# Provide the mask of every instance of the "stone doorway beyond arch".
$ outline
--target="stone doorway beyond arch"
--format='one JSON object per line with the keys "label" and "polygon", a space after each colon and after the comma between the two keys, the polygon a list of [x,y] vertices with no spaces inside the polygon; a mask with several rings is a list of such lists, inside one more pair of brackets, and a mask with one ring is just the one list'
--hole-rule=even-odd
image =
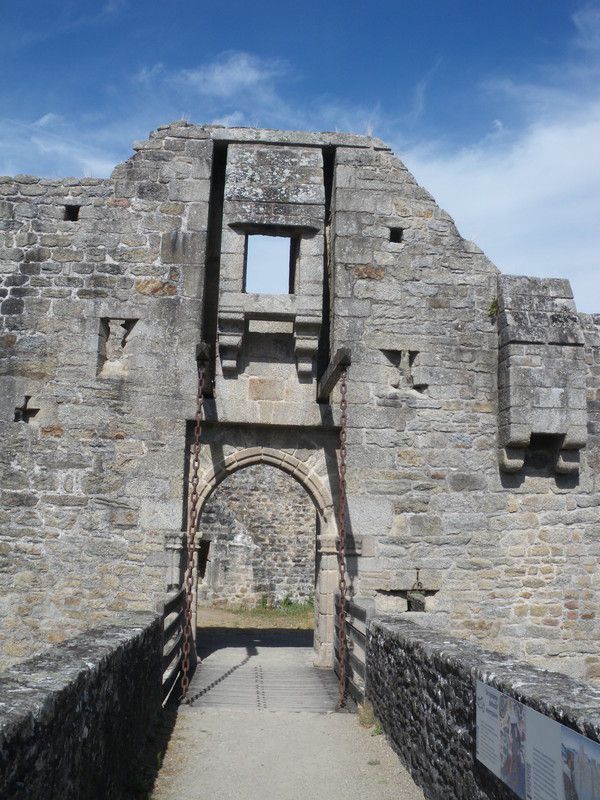
{"label": "stone doorway beyond arch", "polygon": [[[229,454],[216,463],[201,463],[198,519],[201,524],[202,513],[209,498],[226,478],[242,469],[259,464],[272,466],[291,476],[302,486],[312,501],[316,511],[318,520],[316,535],[316,567],[314,601],[315,605],[315,631],[314,635],[315,663],[321,666],[331,666],[333,662],[334,632],[334,594],[337,583],[337,524],[332,495],[327,477],[327,466],[324,455],[311,458],[310,462],[302,460],[288,451],[267,447],[240,448]],[[194,609],[193,629],[196,630],[196,609],[198,572],[196,563]],[[202,541],[202,527],[199,531],[199,541]]]}
{"label": "stone doorway beyond arch", "polygon": [[313,604],[315,588],[315,560],[319,518],[312,501],[304,487],[287,473],[268,464],[253,464],[235,472],[222,481],[205,503],[199,526],[201,534],[198,551],[198,613],[200,621],[209,607],[226,610],[277,609],[294,611],[307,621],[307,606]]}

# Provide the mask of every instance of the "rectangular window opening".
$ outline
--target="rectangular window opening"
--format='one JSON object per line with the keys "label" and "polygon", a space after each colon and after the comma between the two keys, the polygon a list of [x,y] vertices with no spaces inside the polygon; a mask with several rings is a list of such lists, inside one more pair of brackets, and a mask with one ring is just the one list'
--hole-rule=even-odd
{"label": "rectangular window opening", "polygon": [[78,221],[81,206],[68,204],[64,206],[64,221]]}
{"label": "rectangular window opening", "polygon": [[296,265],[299,249],[299,237],[295,236],[291,237],[259,234],[247,234],[245,240],[244,287],[244,292],[249,293],[272,294],[293,294],[295,290],[295,281]]}
{"label": "rectangular window opening", "polygon": [[392,243],[400,243],[403,241],[403,237],[404,229],[401,227],[390,227],[390,237],[389,241]]}

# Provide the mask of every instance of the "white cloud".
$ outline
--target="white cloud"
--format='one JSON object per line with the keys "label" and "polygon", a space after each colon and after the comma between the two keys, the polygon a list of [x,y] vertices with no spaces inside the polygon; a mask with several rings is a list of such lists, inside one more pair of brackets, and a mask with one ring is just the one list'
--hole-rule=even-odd
{"label": "white cloud", "polygon": [[491,134],[469,147],[451,148],[439,141],[405,148],[402,154],[409,168],[455,219],[462,233],[477,243],[502,271],[520,274],[559,276],[570,278],[579,310],[600,312],[600,88],[600,6],[587,6],[574,14],[574,56],[563,64],[546,67],[538,81],[522,82],[506,77],[486,81],[481,87],[491,108],[496,100],[504,104],[509,115],[522,122],[511,126],[494,119]]}
{"label": "white cloud", "polygon": [[36,127],[40,127],[42,128],[51,126],[59,123],[63,120],[61,116],[52,112],[44,114],[32,124]]}
{"label": "white cloud", "polygon": [[576,44],[584,49],[598,52],[600,49],[600,6],[589,5],[576,12],[573,16],[573,21],[577,31]]}
{"label": "white cloud", "polygon": [[244,52],[230,52],[224,54],[215,62],[193,69],[181,70],[173,76],[174,80],[186,85],[200,94],[229,100],[243,92],[271,91],[274,79],[284,76],[288,68],[280,61],[262,59],[252,54]]}
{"label": "white cloud", "polygon": [[404,160],[419,180],[452,215],[465,236],[476,241],[501,270],[512,273],[571,277],[581,310],[600,310],[600,133],[600,107],[590,110],[589,118],[546,125],[533,125],[509,145],[496,148],[482,144],[462,151],[432,154],[415,148],[403,154]]}

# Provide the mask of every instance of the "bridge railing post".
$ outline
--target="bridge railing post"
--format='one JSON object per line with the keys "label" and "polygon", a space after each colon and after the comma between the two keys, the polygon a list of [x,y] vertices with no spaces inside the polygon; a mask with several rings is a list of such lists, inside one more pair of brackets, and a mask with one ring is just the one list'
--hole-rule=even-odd
{"label": "bridge railing post", "polygon": [[185,589],[181,587],[168,592],[163,611],[163,640],[162,663],[163,674],[162,678],[163,706],[167,703],[173,691],[179,684],[181,676],[183,631],[185,599]]}

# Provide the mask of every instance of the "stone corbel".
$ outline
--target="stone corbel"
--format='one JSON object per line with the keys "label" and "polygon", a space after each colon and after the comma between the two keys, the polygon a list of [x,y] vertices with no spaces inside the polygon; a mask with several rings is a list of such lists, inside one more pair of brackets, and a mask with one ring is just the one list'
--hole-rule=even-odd
{"label": "stone corbel", "polygon": [[218,343],[222,369],[224,374],[233,372],[237,370],[238,362],[238,357],[242,347],[244,331],[245,331],[245,321],[243,313],[219,314],[218,326]]}
{"label": "stone corbel", "polygon": [[309,316],[297,316],[294,322],[294,347],[296,359],[298,376],[311,378],[313,374],[313,361],[317,354],[321,325],[320,318]]}
{"label": "stone corbel", "polygon": [[580,467],[580,453],[578,449],[569,450],[565,449],[560,449],[557,454],[557,457],[555,465],[555,472],[561,474],[578,474]]}
{"label": "stone corbel", "polygon": [[522,447],[501,447],[499,450],[499,465],[502,472],[513,473],[519,472],[523,468],[525,460],[526,448]]}
{"label": "stone corbel", "polygon": [[565,436],[560,448],[557,451],[557,455],[555,465],[555,471],[560,474],[578,474],[580,467],[580,451],[587,445],[587,431],[584,427],[580,429],[574,428]]}
{"label": "stone corbel", "polygon": [[[572,475],[578,473],[580,468],[580,450],[586,446],[586,435],[566,435],[562,437],[558,436],[556,448],[554,454],[554,471],[559,474]],[[499,465],[502,472],[513,473],[519,472],[524,466],[526,453],[530,443],[530,435],[525,440],[513,441],[499,448]]]}

